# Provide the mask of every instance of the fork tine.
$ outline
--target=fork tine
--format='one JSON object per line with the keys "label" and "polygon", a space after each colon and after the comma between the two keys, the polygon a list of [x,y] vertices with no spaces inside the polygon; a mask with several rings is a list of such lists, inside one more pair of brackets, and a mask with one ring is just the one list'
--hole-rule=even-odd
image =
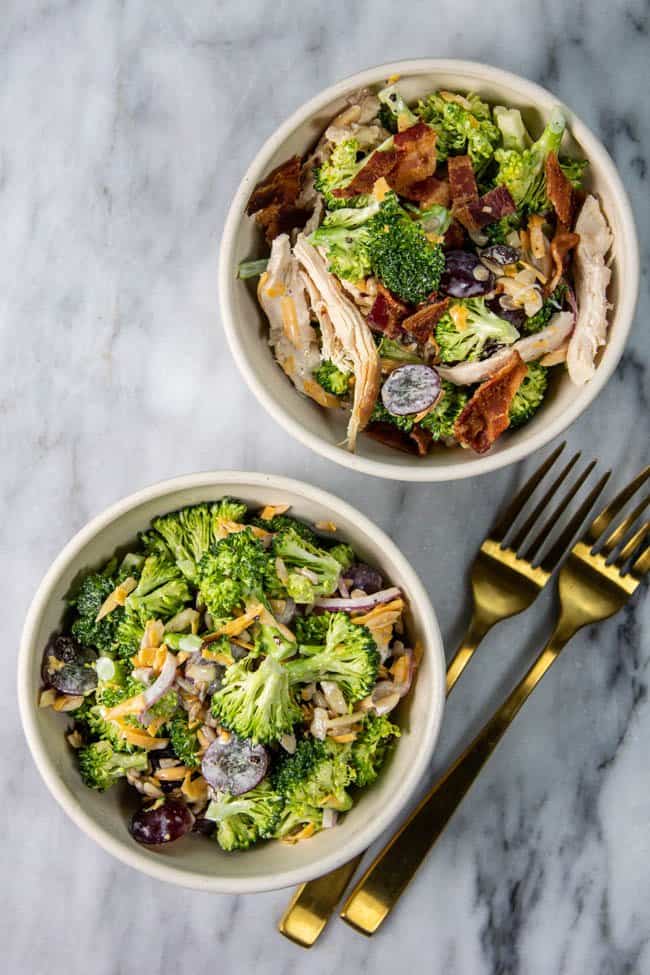
{"label": "fork tine", "polygon": [[522,545],[531,530],[556,493],[558,489],[566,478],[581,456],[580,452],[576,452],[551,485],[518,532],[513,540],[509,543],[508,547],[516,553]]}
{"label": "fork tine", "polygon": [[504,513],[491,530],[490,537],[496,541],[502,541],[505,535],[538,485],[555,462],[566,446],[565,440],[555,450],[540,466],[520,489]]}
{"label": "fork tine", "polygon": [[637,519],[644,510],[650,501],[650,495],[644,499],[620,525],[611,534],[602,547],[601,551],[608,555],[612,553],[623,540]]}
{"label": "fork tine", "polygon": [[561,499],[538,532],[521,557],[532,563],[538,554],[541,548],[553,530],[559,519],[581,487],[595,466],[597,461],[593,460],[577,478],[567,492]]}
{"label": "fork tine", "polygon": [[631,566],[630,573],[634,576],[639,579],[650,570],[650,547],[648,547]]}
{"label": "fork tine", "polygon": [[622,509],[627,502],[639,488],[650,476],[650,464],[640,472],[605,508],[593,521],[589,527],[586,540],[591,540],[594,544],[599,540],[614,518]]}
{"label": "fork tine", "polygon": [[634,555],[646,536],[650,527],[650,522],[645,522],[629,540],[621,550],[615,560],[618,567],[622,568],[629,559]]}
{"label": "fork tine", "polygon": [[[584,521],[599,496],[602,492],[611,475],[611,471],[607,471],[587,497],[560,535],[547,554],[541,564],[542,568],[549,573],[553,572],[566,552],[572,540],[581,528]],[[596,462],[593,462],[583,476],[582,481]]]}

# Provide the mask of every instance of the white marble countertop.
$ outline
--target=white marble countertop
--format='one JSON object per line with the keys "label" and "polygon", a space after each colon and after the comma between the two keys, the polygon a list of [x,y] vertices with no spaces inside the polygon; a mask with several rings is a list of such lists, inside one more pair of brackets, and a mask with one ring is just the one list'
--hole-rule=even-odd
{"label": "white marble countertop", "polygon": [[[600,135],[618,163],[634,205],[648,274],[648,6],[643,0],[593,0],[589,3],[453,0],[343,3],[181,0],[144,4],[91,0],[17,0],[4,5],[1,25],[3,134],[0,162],[2,214],[0,415],[3,584],[10,612],[6,653],[12,662],[25,608],[41,576],[60,547],[88,518],[122,495],[161,477],[222,466],[287,473],[329,488],[368,512],[396,538],[429,587],[450,650],[461,633],[466,592],[463,572],[495,508],[524,473],[515,467],[469,483],[410,486],[363,477],[326,463],[291,440],[262,411],[235,372],[218,320],[215,297],[216,257],[224,215],[239,178],[257,148],[287,114],[325,85],[366,65],[404,57],[433,55],[475,58],[518,71],[555,91]],[[0,718],[5,814],[0,835],[2,952],[7,972],[29,975],[108,975],[181,971],[294,973],[425,971],[449,975],[619,975],[650,972],[650,797],[646,744],[650,738],[648,607],[638,600],[614,620],[579,635],[522,714],[383,931],[369,942],[336,920],[309,956],[273,930],[289,892],[235,898],[184,891],[156,883],[111,859],[73,826],[47,792],[30,760],[18,721],[11,676]],[[568,442],[630,477],[646,460],[648,424],[648,284],[645,276],[635,330],[620,368],[591,410],[569,431]],[[549,623],[550,594],[533,612],[494,631],[449,703],[437,765],[456,751],[537,649]]]}

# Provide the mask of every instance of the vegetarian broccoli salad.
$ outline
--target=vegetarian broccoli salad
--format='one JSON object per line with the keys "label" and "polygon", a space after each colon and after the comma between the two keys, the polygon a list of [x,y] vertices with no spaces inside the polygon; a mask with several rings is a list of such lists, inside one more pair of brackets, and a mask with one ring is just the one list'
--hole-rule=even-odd
{"label": "vegetarian broccoli salad", "polygon": [[436,444],[487,451],[507,428],[524,425],[539,409],[547,391],[550,367],[566,368],[573,383],[580,386],[593,376],[598,348],[606,343],[609,271],[605,258],[613,240],[597,199],[580,188],[587,161],[564,156],[565,117],[557,108],[536,140],[526,127],[518,109],[487,104],[477,96],[437,90],[410,107],[393,83],[376,94],[366,89],[354,94],[305,160],[295,156],[276,168],[254,189],[247,207],[265,233],[271,256],[239,265],[240,278],[259,278],[257,295],[270,323],[270,344],[281,367],[299,390],[325,408],[348,411],[347,446],[353,451],[360,430],[385,444],[423,456]]}
{"label": "vegetarian broccoli salad", "polygon": [[124,778],[142,797],[141,808],[130,818],[130,833],[139,844],[156,845],[174,841],[193,829],[215,839],[224,851],[240,850],[272,837],[292,843],[334,826],[362,789],[374,782],[400,730],[387,716],[409,691],[415,668],[415,652],[406,645],[402,617],[405,604],[400,589],[387,585],[378,570],[358,560],[349,545],[335,542],[336,526],[328,522],[311,527],[287,514],[288,506],[268,506],[254,513],[236,499],[224,498],[213,504],[199,504],[155,519],[135,550],[86,576],[71,601],[69,626],[50,640],[44,652],[40,704],[69,714],[75,723],[66,736],[77,757],[80,775],[87,786],[102,792]]}

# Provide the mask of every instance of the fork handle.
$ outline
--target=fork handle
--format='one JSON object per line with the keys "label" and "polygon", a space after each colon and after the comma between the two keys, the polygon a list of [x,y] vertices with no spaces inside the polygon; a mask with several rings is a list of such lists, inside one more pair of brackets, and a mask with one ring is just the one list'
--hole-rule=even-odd
{"label": "fork handle", "polygon": [[[303,947],[311,947],[322,932],[336,906],[342,897],[364,854],[360,854],[330,873],[300,885],[297,889],[278,925],[278,931]],[[475,650],[494,623],[474,613],[461,644],[449,664],[446,673],[446,693],[449,694],[467,665]]]}
{"label": "fork handle", "polygon": [[345,903],[341,917],[361,933],[372,935],[386,918],[449,821],[519,711],[578,627],[561,617],[548,643],[527,673],[452,766],[435,784],[397,833],[371,864]]}

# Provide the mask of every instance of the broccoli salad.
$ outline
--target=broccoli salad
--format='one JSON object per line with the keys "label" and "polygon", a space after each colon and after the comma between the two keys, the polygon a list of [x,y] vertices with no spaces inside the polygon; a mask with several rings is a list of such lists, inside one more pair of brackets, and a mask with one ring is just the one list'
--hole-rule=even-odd
{"label": "broccoli salad", "polygon": [[86,575],[72,598],[64,631],[52,637],[44,650],[40,704],[68,714],[74,722],[66,737],[77,758],[80,775],[87,787],[103,792],[122,779],[141,795],[141,804],[130,820],[130,834],[139,843],[159,846],[194,831],[214,839],[224,851],[241,850],[268,838],[293,843],[332,826],[353,805],[359,790],[373,783],[400,732],[389,716],[411,687],[417,656],[408,643],[403,626],[404,596],[375,569],[359,560],[350,546],[335,539],[336,526],[328,521],[312,527],[289,515],[285,504],[252,511],[241,501],[226,499],[196,505],[156,518],[131,552]]}
{"label": "broccoli salad", "polygon": [[538,411],[547,393],[550,368],[564,369],[577,387],[593,376],[599,347],[606,343],[611,235],[597,198],[581,189],[587,161],[569,157],[562,147],[567,122],[559,108],[553,111],[536,139],[516,108],[487,104],[476,95],[437,90],[409,106],[394,80],[379,92],[357,91],[305,159],[295,156],[276,168],[255,187],[247,206],[270,244],[270,256],[240,264],[240,278],[258,278],[257,296],[270,324],[269,341],[276,359],[297,389],[324,408],[348,412],[347,447],[354,451],[359,431],[400,450],[424,456],[436,445],[486,452],[507,428],[522,426]]}

